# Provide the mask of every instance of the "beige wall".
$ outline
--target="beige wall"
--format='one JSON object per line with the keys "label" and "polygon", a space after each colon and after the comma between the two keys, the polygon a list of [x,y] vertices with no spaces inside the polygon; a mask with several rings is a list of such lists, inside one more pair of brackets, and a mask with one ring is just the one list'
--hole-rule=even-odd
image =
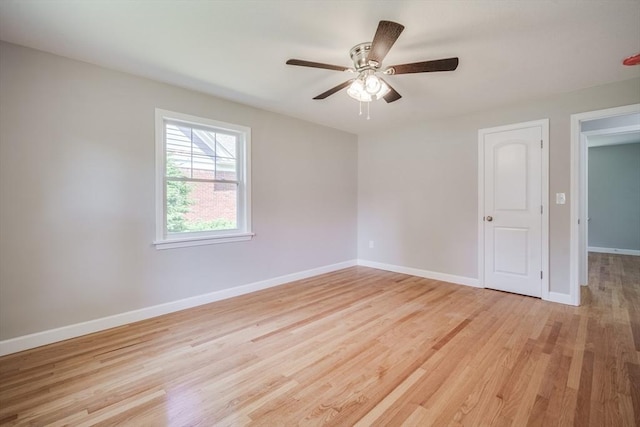
{"label": "beige wall", "polygon": [[[7,339],[323,266],[356,258],[357,139],[354,135],[149,80],[9,44],[0,44],[0,340]],[[156,107],[252,127],[253,229],[256,235],[253,241],[157,251],[154,247],[154,111]]]}
{"label": "beige wall", "polygon": [[[505,108],[436,121],[428,121],[381,133],[360,135],[358,147],[358,258],[377,262],[472,278],[477,278],[477,217],[478,129],[546,118],[550,118],[550,195],[553,201],[557,192],[567,193],[567,205],[550,204],[550,291],[569,294],[570,151],[570,114],[636,103],[640,102],[640,79],[635,79],[515,105]],[[369,240],[374,240],[374,249],[369,248]]]}

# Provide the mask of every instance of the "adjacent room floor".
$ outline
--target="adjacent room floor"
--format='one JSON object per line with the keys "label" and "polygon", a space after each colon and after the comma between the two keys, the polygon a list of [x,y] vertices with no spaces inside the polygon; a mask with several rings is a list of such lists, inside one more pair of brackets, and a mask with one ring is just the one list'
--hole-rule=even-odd
{"label": "adjacent room floor", "polygon": [[581,308],[571,307],[507,293],[467,287],[362,267],[356,267],[0,358],[0,424],[66,425],[122,424],[141,425],[391,425],[527,425],[626,426],[640,425],[640,257],[590,254],[590,286],[583,289]]}

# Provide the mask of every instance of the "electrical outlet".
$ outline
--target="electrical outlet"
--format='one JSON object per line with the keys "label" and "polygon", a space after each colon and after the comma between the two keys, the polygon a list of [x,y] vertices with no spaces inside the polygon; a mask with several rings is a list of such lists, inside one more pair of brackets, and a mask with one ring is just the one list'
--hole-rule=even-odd
{"label": "electrical outlet", "polygon": [[556,193],[556,204],[561,205],[565,204],[566,202],[566,197],[565,193]]}
{"label": "electrical outlet", "polygon": [[375,247],[375,244],[373,240],[370,240],[369,243],[369,248],[372,249]]}

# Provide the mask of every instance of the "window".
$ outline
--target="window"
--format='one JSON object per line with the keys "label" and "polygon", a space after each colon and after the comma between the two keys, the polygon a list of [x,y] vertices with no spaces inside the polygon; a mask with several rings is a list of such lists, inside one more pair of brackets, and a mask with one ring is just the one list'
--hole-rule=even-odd
{"label": "window", "polygon": [[217,243],[223,243],[251,239],[250,220],[250,128],[163,110],[156,109],[156,201],[157,219],[155,244],[158,249]]}

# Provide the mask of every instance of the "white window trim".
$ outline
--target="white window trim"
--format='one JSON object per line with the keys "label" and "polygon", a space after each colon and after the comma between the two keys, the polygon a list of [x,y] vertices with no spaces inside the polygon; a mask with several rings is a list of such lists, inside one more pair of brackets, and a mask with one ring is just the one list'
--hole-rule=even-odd
{"label": "white window trim", "polygon": [[[243,241],[250,240],[254,235],[251,230],[251,128],[243,126],[156,108],[155,112],[156,166],[156,238],[153,243],[157,249],[166,249]],[[239,195],[244,194],[238,201],[238,230],[227,230],[192,233],[184,233],[172,236],[165,233],[166,213],[165,190],[166,192],[165,177],[166,156],[165,149],[165,120],[171,120],[199,126],[205,125],[241,134],[245,140],[238,146],[243,162],[238,162],[238,173],[241,177],[239,184]]]}

